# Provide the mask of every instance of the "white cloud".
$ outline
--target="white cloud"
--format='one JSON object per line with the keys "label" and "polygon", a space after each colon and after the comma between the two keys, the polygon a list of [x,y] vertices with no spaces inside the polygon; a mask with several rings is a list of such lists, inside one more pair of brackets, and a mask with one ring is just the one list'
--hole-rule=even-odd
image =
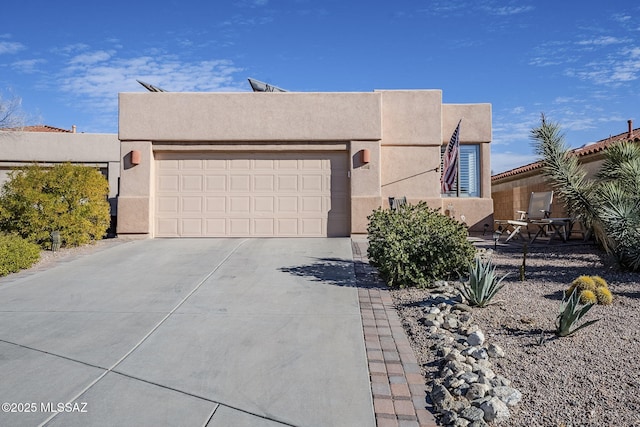
{"label": "white cloud", "polygon": [[144,56],[128,58],[120,58],[114,53],[101,51],[86,53],[72,58],[69,62],[69,66],[63,70],[59,83],[60,89],[72,97],[75,102],[80,102],[97,111],[117,114],[117,96],[119,92],[143,90],[135,80],[139,79],[169,91],[181,92],[188,91],[241,91],[240,85],[235,79],[235,74],[242,70],[227,60],[216,60],[193,62],[184,62],[174,56]]}
{"label": "white cloud", "polygon": [[235,2],[235,6],[240,7],[248,7],[252,8],[266,6],[269,2],[269,0],[240,0]]}
{"label": "white cloud", "polygon": [[43,59],[30,59],[28,60],[22,60],[11,63],[11,67],[16,70],[23,73],[28,74],[33,74],[41,71],[38,66],[46,63],[47,61]]}
{"label": "white cloud", "polygon": [[606,85],[617,86],[623,83],[629,82],[640,78],[640,48],[632,47],[616,52],[603,60],[595,61],[586,64],[581,68],[571,68],[566,70],[565,74],[570,77],[575,77],[601,85]]}
{"label": "white cloud", "polygon": [[438,0],[430,1],[427,9],[422,9],[425,11],[448,15],[450,13],[464,10],[468,10],[472,5],[464,1]]}
{"label": "white cloud", "polygon": [[507,109],[504,113],[496,113],[493,119],[493,133],[492,146],[509,146],[512,150],[517,148],[528,147],[529,141],[530,130],[538,124],[540,116],[539,112],[528,112],[522,105],[511,109]]}
{"label": "white cloud", "polygon": [[598,120],[593,117],[567,117],[560,121],[561,125],[564,129],[572,131],[580,131],[594,129],[597,127],[593,123]]}
{"label": "white cloud", "polygon": [[269,16],[249,17],[242,15],[235,15],[229,19],[219,23],[218,26],[223,27],[233,27],[235,30],[235,27],[242,26],[242,27],[249,26],[264,25],[273,22],[273,17]]}
{"label": "white cloud", "polygon": [[26,48],[23,44],[18,42],[4,41],[0,41],[0,54],[14,54]]}
{"label": "white cloud", "polygon": [[497,153],[492,150],[491,159],[491,170],[493,175],[503,172],[535,162],[537,158],[535,154],[528,154],[516,153],[508,151],[507,152]]}
{"label": "white cloud", "polygon": [[615,37],[609,36],[603,36],[593,39],[577,41],[577,45],[586,45],[605,46],[614,44],[618,44],[625,43],[629,41],[628,39],[620,39]]}
{"label": "white cloud", "polygon": [[61,47],[56,47],[49,50],[55,54],[66,56],[74,55],[80,52],[84,51],[89,50],[90,46],[86,44],[82,43],[75,43],[71,44]]}
{"label": "white cloud", "polygon": [[556,59],[548,58],[543,56],[540,56],[532,58],[529,61],[529,65],[538,66],[542,67],[553,66],[562,64],[562,61]]}
{"label": "white cloud", "polygon": [[632,17],[630,15],[619,13],[621,14],[615,14],[613,17],[613,19],[619,22],[624,23],[630,21]]}
{"label": "white cloud", "polygon": [[578,102],[579,101],[575,98],[566,96],[558,96],[560,97],[556,97],[553,101],[554,104],[565,104]]}
{"label": "white cloud", "polygon": [[578,60],[575,54],[575,49],[572,43],[564,41],[553,41],[549,42],[546,42],[536,47],[533,53],[534,54],[529,61],[529,65],[540,66],[542,67],[559,65],[574,62]]}
{"label": "white cloud", "polygon": [[76,65],[90,65],[109,60],[112,56],[114,52],[113,51],[109,52],[100,50],[100,51],[91,52],[78,55],[74,57],[70,60],[70,63]]}
{"label": "white cloud", "polygon": [[501,7],[493,9],[492,13],[499,16],[507,16],[519,14],[528,12],[534,10],[534,6],[504,6],[506,7]]}

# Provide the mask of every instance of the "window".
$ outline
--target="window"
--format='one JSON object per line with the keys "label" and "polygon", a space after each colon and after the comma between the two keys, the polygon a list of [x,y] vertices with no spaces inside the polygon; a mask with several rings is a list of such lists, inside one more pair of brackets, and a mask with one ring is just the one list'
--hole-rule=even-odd
{"label": "window", "polygon": [[[444,193],[442,197],[480,197],[480,166],[479,161],[480,145],[459,145],[459,173],[454,186],[454,190]],[[442,154],[446,148],[446,145],[441,148],[441,163],[442,161]]]}

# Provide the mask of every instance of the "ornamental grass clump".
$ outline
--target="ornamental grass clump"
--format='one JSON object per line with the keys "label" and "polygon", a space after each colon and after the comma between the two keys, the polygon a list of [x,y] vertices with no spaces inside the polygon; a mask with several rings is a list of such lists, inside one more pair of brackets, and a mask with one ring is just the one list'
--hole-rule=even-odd
{"label": "ornamental grass clump", "polygon": [[560,307],[560,312],[556,320],[556,335],[560,337],[564,337],[572,335],[581,329],[589,326],[600,320],[600,319],[591,320],[578,325],[580,321],[595,304],[591,303],[579,307],[580,297],[578,289],[574,289],[568,298],[564,297]]}
{"label": "ornamental grass clump", "polygon": [[505,285],[500,283],[507,277],[509,273],[505,274],[502,278],[498,278],[495,271],[496,267],[492,265],[491,260],[485,261],[478,257],[476,257],[473,263],[469,263],[469,281],[464,283],[461,289],[461,293],[471,306],[483,307],[489,304],[498,291]]}

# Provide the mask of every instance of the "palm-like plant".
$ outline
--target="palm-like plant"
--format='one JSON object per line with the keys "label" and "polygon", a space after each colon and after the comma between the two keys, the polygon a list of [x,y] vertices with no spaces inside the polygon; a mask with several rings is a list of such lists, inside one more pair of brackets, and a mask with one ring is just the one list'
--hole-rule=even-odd
{"label": "palm-like plant", "polygon": [[569,214],[580,219],[586,227],[591,228],[596,239],[607,252],[615,255],[622,267],[636,271],[640,269],[640,145],[628,142],[622,142],[613,145],[606,150],[604,162],[594,181],[586,179],[586,172],[579,164],[577,156],[570,152],[564,141],[564,137],[558,124],[549,122],[542,114],[541,125],[531,131],[535,151],[542,159],[543,173],[550,181],[556,192],[566,203]]}

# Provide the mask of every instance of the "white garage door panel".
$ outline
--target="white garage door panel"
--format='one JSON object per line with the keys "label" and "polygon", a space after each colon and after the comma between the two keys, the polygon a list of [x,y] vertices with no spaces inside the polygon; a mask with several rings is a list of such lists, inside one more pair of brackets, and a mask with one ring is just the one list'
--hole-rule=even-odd
{"label": "white garage door panel", "polygon": [[347,153],[156,153],[155,231],[157,237],[201,237],[286,236],[297,237],[348,236],[350,231],[349,208],[348,158]]}

